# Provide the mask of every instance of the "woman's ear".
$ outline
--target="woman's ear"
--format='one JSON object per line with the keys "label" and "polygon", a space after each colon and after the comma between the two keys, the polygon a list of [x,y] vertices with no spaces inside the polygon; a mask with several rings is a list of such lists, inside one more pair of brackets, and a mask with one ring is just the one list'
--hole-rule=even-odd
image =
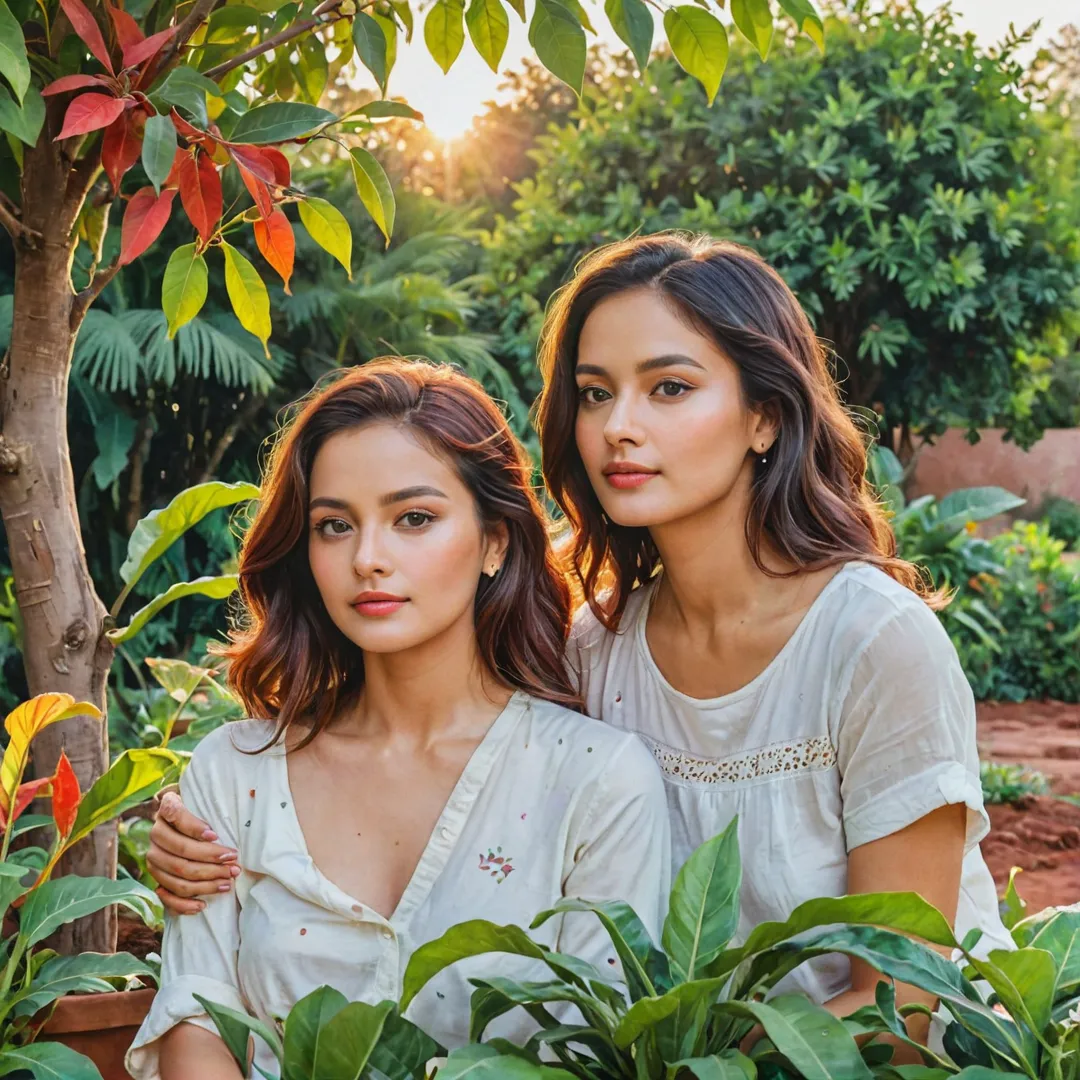
{"label": "woman's ear", "polygon": [[501,568],[505,559],[509,544],[509,531],[505,522],[500,522],[498,525],[488,531],[483,562],[484,572],[490,576],[494,576]]}
{"label": "woman's ear", "polygon": [[779,410],[775,402],[765,402],[756,410],[752,413],[750,429],[750,452],[757,455],[767,454],[779,436],[780,430],[780,417]]}

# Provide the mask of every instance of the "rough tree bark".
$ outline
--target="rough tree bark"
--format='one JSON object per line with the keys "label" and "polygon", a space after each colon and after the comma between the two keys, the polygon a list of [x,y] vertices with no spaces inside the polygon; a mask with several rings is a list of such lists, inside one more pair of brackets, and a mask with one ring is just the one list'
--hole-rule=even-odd
{"label": "rough tree bark", "polygon": [[[16,256],[12,336],[9,352],[0,369],[0,510],[9,546],[17,598],[24,623],[24,662],[31,693],[66,692],[105,711],[106,680],[114,650],[104,633],[107,613],[89,575],[79,524],[67,434],[68,377],[75,336],[90,296],[74,296],[70,282],[74,224],[96,167],[72,162],[72,149],[52,142],[56,117],[50,114],[40,143],[24,157],[22,219],[10,224]],[[107,725],[87,716],[52,725],[34,741],[32,768],[38,776],[52,773],[63,747],[84,789],[108,767]],[[77,846],[60,863],[58,874],[116,874],[116,828],[105,825]],[[54,945],[64,951],[113,951],[116,940],[115,908],[67,926]]]}

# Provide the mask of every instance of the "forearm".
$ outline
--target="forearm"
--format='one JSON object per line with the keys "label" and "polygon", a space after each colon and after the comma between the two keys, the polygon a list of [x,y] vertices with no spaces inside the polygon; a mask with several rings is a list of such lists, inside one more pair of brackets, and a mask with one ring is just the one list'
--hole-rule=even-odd
{"label": "forearm", "polygon": [[162,1039],[160,1055],[160,1068],[161,1080],[189,1080],[196,1076],[201,1080],[242,1080],[242,1075],[234,1059],[220,1037],[193,1024],[181,1023],[167,1033]]}

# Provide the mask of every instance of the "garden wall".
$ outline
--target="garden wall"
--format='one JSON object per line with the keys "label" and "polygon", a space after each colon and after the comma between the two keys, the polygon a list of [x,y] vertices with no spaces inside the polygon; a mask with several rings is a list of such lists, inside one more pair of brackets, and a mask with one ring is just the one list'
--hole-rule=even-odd
{"label": "garden wall", "polygon": [[962,429],[951,429],[932,444],[921,448],[908,489],[909,497],[932,493],[939,498],[959,488],[996,485],[1026,498],[1029,502],[1017,514],[1022,517],[1031,515],[1048,495],[1061,496],[1080,502],[1080,428],[1047,429],[1043,438],[1026,452],[1012,442],[1003,442],[1001,429],[984,429],[979,443],[970,446]]}

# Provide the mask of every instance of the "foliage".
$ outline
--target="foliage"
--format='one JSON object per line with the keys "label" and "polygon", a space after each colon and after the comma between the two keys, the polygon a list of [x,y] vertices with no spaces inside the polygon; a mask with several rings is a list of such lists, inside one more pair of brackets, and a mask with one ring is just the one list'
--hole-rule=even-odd
{"label": "foliage", "polygon": [[1051,787],[1046,776],[1038,771],[1019,764],[992,762],[980,762],[980,775],[984,801],[988,804],[1022,804],[1033,796],[1048,794]]}
{"label": "foliage", "polygon": [[1051,359],[1075,341],[1080,240],[1076,199],[1064,195],[1075,165],[1058,112],[1042,108],[1047,89],[1028,85],[1011,40],[998,52],[983,49],[957,30],[947,7],[925,14],[910,3],[890,2],[879,12],[857,2],[849,19],[829,21],[827,56],[800,45],[764,66],[742,43],[732,46],[721,105],[710,107],[701,91],[669,61],[655,61],[641,85],[626,62],[613,68],[596,98],[587,97],[568,123],[538,140],[536,174],[519,185],[514,211],[494,229],[491,245],[495,289],[489,318],[503,340],[502,353],[531,388],[537,384],[531,356],[546,302],[584,254],[602,241],[669,228],[703,231],[748,243],[781,271],[816,324],[819,335],[834,345],[848,400],[879,412],[884,433],[907,426],[932,434],[954,420],[977,428],[998,420],[1025,444],[1038,435],[1029,415],[1033,399],[1046,386]]}
{"label": "foliage", "polygon": [[[33,1042],[58,998],[71,992],[92,993],[122,988],[134,979],[153,980],[154,972],[147,964],[125,953],[61,956],[39,945],[62,925],[118,903],[152,924],[160,921],[160,906],[150,887],[131,880],[118,881],[97,877],[69,877],[53,881],[50,876],[61,855],[99,826],[148,798],[179,774],[178,756],[164,749],[128,751],[84,794],[64,753],[53,776],[22,782],[33,738],[48,726],[79,714],[102,720],[96,707],[63,694],[44,694],[19,706],[5,718],[8,741],[0,768],[0,825],[3,829],[0,869],[0,904],[5,920],[17,917],[18,927],[6,942],[0,970],[0,1076],[21,1066],[37,1077],[99,1077],[86,1058],[61,1045]],[[23,815],[32,799],[51,796],[51,816]],[[45,837],[46,846],[23,846],[13,851],[12,840],[26,832]]]}
{"label": "foliage", "polygon": [[1051,536],[1064,542],[1068,548],[1080,552],[1080,503],[1061,497],[1051,497],[1046,500],[1041,508],[1041,516]]}
{"label": "foliage", "polygon": [[955,609],[954,614],[988,610],[1007,632],[1002,632],[995,649],[967,625],[952,626],[949,630],[977,699],[1021,701],[1031,698],[1050,698],[1075,702],[1080,701],[1080,576],[1063,558],[1064,542],[1053,538],[1044,524],[1018,522],[1013,529],[990,540],[991,557],[1001,568],[971,576],[948,610]]}

